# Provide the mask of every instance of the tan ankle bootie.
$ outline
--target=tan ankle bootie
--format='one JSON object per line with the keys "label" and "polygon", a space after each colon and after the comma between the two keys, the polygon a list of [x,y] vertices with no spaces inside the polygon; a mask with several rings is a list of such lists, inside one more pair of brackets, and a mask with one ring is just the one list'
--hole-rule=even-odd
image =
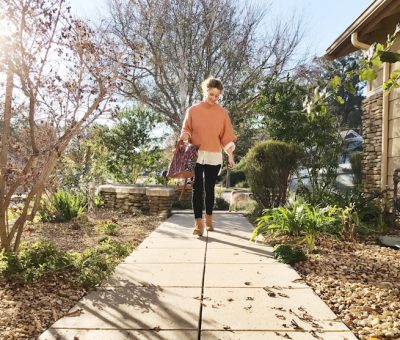
{"label": "tan ankle bootie", "polygon": [[206,214],[205,216],[207,231],[212,231],[214,230],[213,225],[212,219],[212,215],[210,215]]}
{"label": "tan ankle bootie", "polygon": [[195,235],[202,236],[204,231],[204,226],[202,218],[197,218],[196,217],[194,226],[193,235]]}

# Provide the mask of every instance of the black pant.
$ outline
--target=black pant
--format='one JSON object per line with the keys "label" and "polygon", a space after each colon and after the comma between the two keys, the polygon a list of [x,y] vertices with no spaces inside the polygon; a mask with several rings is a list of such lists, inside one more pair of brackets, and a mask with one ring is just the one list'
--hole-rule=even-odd
{"label": "black pant", "polygon": [[212,215],[213,205],[214,207],[215,194],[214,192],[217,176],[219,172],[221,165],[215,165],[201,164],[197,163],[195,167],[195,175],[193,187],[193,195],[192,200],[195,218],[202,218],[202,214],[204,203],[204,190],[205,192],[205,205],[207,215]]}

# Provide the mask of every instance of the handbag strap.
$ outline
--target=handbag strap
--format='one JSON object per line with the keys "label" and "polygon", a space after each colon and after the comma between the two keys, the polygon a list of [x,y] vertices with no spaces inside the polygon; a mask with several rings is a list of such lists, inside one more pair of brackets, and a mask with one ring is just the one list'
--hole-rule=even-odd
{"label": "handbag strap", "polygon": [[179,197],[179,201],[181,201],[183,199],[183,195],[186,188],[187,183],[187,179],[185,178],[184,182],[184,186],[182,187],[181,192]]}

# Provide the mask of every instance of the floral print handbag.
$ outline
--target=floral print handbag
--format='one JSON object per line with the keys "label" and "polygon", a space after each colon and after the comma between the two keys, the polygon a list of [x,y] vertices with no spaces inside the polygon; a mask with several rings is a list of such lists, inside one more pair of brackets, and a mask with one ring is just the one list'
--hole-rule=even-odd
{"label": "floral print handbag", "polygon": [[171,161],[168,168],[167,177],[180,179],[178,178],[186,179],[194,177],[194,171],[198,155],[198,147],[190,143],[184,143],[183,141],[179,141],[176,145]]}
{"label": "floral print handbag", "polygon": [[187,179],[194,177],[195,171],[194,173],[196,163],[198,156],[198,147],[190,143],[185,143],[182,141],[178,141],[174,150],[172,158],[168,168],[167,177],[170,178],[181,179],[185,179],[185,184],[180,195],[180,199],[182,199],[183,193],[186,187]]}

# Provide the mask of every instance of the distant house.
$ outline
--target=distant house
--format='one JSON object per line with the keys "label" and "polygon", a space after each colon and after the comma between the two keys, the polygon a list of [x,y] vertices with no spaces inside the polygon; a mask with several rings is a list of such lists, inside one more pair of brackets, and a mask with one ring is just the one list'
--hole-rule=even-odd
{"label": "distant house", "polygon": [[349,130],[341,131],[340,133],[341,137],[343,140],[343,151],[349,153],[356,151],[362,151],[363,149],[363,144],[364,140],[362,136],[355,131],[351,129]]}
{"label": "distant house", "polygon": [[340,134],[343,140],[347,140],[355,138],[362,138],[362,136],[358,133],[355,131],[351,129],[347,130],[345,130],[340,132]]}
{"label": "distant house", "polygon": [[[365,191],[384,189],[388,186],[392,186],[392,176],[395,169],[400,167],[400,89],[395,89],[389,96],[382,92],[382,85],[389,77],[391,70],[400,67],[400,63],[392,64],[384,63],[378,71],[378,78],[368,82],[366,97],[363,104],[363,135],[364,139],[362,168],[363,174],[362,180]],[[388,34],[393,33],[397,24],[400,20],[400,0],[376,0],[328,47],[326,55],[331,60],[348,54],[360,49],[367,50],[372,43],[377,42],[385,43]],[[400,42],[393,46],[393,51],[400,51]]]}

